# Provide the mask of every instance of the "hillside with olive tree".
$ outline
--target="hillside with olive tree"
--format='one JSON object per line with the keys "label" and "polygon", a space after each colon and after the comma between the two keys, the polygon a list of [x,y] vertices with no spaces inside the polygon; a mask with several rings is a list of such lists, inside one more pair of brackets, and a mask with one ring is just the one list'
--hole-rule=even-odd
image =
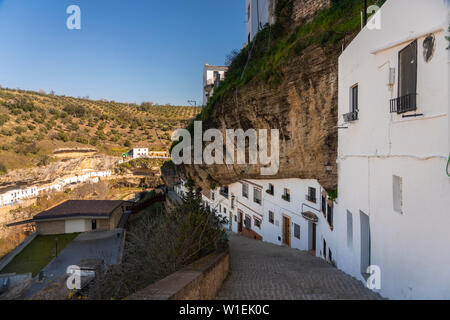
{"label": "hillside with olive tree", "polygon": [[47,165],[53,160],[54,151],[62,148],[75,149],[96,150],[100,153],[112,156],[120,156],[124,152],[135,146],[144,146],[156,151],[164,151],[169,149],[171,133],[178,128],[186,126],[200,112],[200,108],[183,106],[161,105],[155,105],[147,102],[139,105],[134,103],[120,103],[112,101],[95,101],[88,98],[76,98],[23,90],[0,89],[0,175],[12,170]]}

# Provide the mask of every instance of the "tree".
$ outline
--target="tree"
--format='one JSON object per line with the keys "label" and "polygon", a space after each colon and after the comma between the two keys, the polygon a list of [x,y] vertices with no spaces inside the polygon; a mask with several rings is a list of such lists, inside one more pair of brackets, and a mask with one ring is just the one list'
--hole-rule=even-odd
{"label": "tree", "polygon": [[125,147],[131,147],[131,142],[128,140],[126,140],[124,144]]}
{"label": "tree", "polygon": [[2,175],[7,174],[7,170],[6,166],[2,163],[0,163],[0,175]]}

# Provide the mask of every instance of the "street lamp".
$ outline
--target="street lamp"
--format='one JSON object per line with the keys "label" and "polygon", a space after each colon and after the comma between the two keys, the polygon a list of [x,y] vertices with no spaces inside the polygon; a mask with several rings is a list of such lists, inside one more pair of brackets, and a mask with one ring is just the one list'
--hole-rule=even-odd
{"label": "street lamp", "polygon": [[55,248],[56,258],[58,255],[58,237],[55,237]]}

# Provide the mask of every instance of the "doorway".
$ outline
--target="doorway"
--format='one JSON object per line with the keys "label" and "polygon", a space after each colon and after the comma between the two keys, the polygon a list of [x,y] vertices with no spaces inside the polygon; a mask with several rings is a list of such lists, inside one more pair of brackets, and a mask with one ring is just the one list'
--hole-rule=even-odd
{"label": "doorway", "polygon": [[360,247],[361,249],[360,253],[361,265],[361,274],[364,276],[368,276],[367,272],[367,268],[371,265],[371,244],[370,223],[370,219],[368,215],[361,211],[360,212],[360,242],[361,240]]}
{"label": "doorway", "polygon": [[231,232],[232,230],[233,214],[231,210],[229,213],[229,226]]}
{"label": "doorway", "polygon": [[315,255],[316,251],[316,229],[317,227],[315,223],[311,222],[309,222],[309,226],[308,230],[309,234],[309,253],[313,255]]}
{"label": "doorway", "polygon": [[290,225],[290,218],[286,216],[283,216],[283,244],[290,247],[291,243],[290,238],[291,238]]}
{"label": "doorway", "polygon": [[91,221],[92,227],[91,229],[94,230],[92,231],[97,230],[97,220],[93,220]]}
{"label": "doorway", "polygon": [[243,215],[242,211],[239,210],[238,213],[238,231],[240,234],[243,230]]}

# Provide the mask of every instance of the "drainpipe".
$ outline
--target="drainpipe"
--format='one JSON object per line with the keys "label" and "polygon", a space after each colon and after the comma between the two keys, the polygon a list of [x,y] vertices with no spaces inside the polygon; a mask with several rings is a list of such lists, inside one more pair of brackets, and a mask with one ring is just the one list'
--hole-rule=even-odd
{"label": "drainpipe", "polygon": [[256,0],[257,6],[257,17],[258,29],[258,33],[260,30],[260,24],[259,9],[259,0]]}
{"label": "drainpipe", "polygon": [[363,12],[364,19],[363,26],[366,26],[367,22],[367,17],[368,19],[367,15],[368,5],[367,0],[364,0],[364,14]]}

